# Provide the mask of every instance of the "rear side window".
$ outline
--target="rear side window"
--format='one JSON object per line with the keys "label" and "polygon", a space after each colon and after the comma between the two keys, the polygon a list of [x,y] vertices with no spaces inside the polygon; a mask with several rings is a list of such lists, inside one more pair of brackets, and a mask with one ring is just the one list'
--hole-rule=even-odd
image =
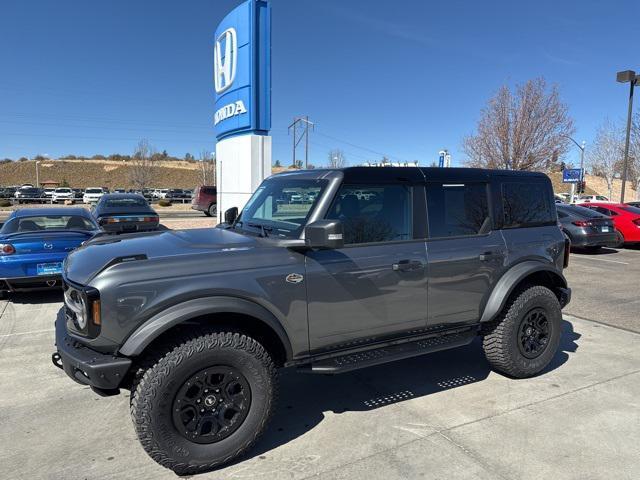
{"label": "rear side window", "polygon": [[215,195],[216,193],[216,189],[213,187],[202,187],[201,192],[202,193],[208,195]]}
{"label": "rear side window", "polygon": [[489,232],[492,226],[492,222],[489,214],[487,184],[481,183],[471,183],[467,184],[427,184],[427,201],[429,232],[429,238],[437,238],[476,235]]}
{"label": "rear side window", "polygon": [[502,198],[504,219],[503,228],[520,228],[556,224],[556,211],[547,185],[543,183],[533,182],[506,182],[502,184]]}

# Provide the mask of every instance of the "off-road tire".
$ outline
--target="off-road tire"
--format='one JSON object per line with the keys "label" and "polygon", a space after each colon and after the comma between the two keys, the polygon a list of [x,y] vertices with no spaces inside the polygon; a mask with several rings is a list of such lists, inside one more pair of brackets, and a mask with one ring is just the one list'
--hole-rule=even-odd
{"label": "off-road tire", "polygon": [[[180,475],[187,475],[208,471],[234,460],[253,446],[265,429],[273,413],[277,394],[277,370],[269,354],[259,342],[238,332],[226,331],[203,333],[184,338],[171,348],[140,376],[134,380],[130,410],[137,435],[144,449],[156,462]],[[250,406],[246,417],[233,433],[215,443],[201,444],[191,441],[178,432],[173,420],[172,410],[177,393],[189,377],[210,366],[230,366],[242,373],[249,385],[251,393]]]}
{"label": "off-road tire", "polygon": [[[487,359],[493,369],[498,372],[516,378],[527,378],[537,374],[546,368],[555,355],[560,342],[562,314],[558,299],[552,291],[542,286],[530,286],[513,294],[496,320],[486,327],[486,332],[483,337],[483,348]],[[544,310],[550,329],[546,346],[536,358],[527,358],[518,347],[520,326],[530,312],[540,308]]]}

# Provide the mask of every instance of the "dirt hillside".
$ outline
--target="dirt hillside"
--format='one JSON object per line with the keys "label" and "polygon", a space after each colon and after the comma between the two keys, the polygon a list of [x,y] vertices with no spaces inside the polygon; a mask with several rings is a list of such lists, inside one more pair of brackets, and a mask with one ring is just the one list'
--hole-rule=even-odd
{"label": "dirt hillside", "polygon": [[[134,188],[129,179],[131,166],[124,162],[93,160],[53,160],[39,163],[39,182],[54,181],[62,183],[67,182],[71,187],[82,188],[94,186]],[[156,167],[154,186],[172,188],[194,188],[200,184],[200,173],[197,169],[197,164],[186,162],[167,162],[167,165]],[[36,182],[36,166],[34,161],[0,163],[0,185],[5,186]]]}

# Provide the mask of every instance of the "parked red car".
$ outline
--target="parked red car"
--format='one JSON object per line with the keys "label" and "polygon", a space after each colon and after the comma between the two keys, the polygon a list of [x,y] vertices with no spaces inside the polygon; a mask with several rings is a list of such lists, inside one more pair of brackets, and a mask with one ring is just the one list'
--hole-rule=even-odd
{"label": "parked red car", "polygon": [[208,216],[216,216],[217,212],[217,191],[215,186],[199,186],[196,190],[192,199],[191,208],[197,210],[204,212]]}
{"label": "parked red car", "polygon": [[613,219],[615,228],[619,237],[619,247],[626,243],[635,243],[640,242],[640,208],[625,204],[613,203],[590,202],[579,205],[583,207],[589,208],[605,215],[609,216]]}

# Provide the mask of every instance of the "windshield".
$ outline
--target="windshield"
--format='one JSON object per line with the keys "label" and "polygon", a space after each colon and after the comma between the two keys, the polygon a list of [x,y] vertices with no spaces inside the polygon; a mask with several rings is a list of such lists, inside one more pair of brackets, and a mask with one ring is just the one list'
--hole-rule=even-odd
{"label": "windshield", "polygon": [[561,207],[557,207],[558,211],[563,211],[567,213],[576,215],[581,217],[590,218],[601,218],[606,216],[596,211],[592,210],[588,208],[577,206],[563,206]]}
{"label": "windshield", "polygon": [[96,194],[103,193],[102,189],[92,188],[88,188],[85,192],[85,193],[90,194]]}
{"label": "windshield", "polygon": [[243,210],[235,227],[254,232],[257,231],[273,237],[286,238],[298,238],[312,211],[327,184],[327,180],[301,180],[288,177],[277,178],[277,176],[263,182],[253,195]]}
{"label": "windshield", "polygon": [[147,207],[147,201],[141,198],[130,197],[125,198],[113,198],[107,199],[104,203],[105,207],[111,208],[118,207]]}
{"label": "windshield", "polygon": [[94,225],[87,219],[78,215],[54,215],[50,216],[39,216],[15,218],[5,223],[0,230],[0,234],[7,234],[23,232],[29,232],[55,230],[95,230]]}
{"label": "windshield", "polygon": [[621,210],[631,213],[640,215],[640,208],[632,206],[626,206],[624,207],[620,207]]}

